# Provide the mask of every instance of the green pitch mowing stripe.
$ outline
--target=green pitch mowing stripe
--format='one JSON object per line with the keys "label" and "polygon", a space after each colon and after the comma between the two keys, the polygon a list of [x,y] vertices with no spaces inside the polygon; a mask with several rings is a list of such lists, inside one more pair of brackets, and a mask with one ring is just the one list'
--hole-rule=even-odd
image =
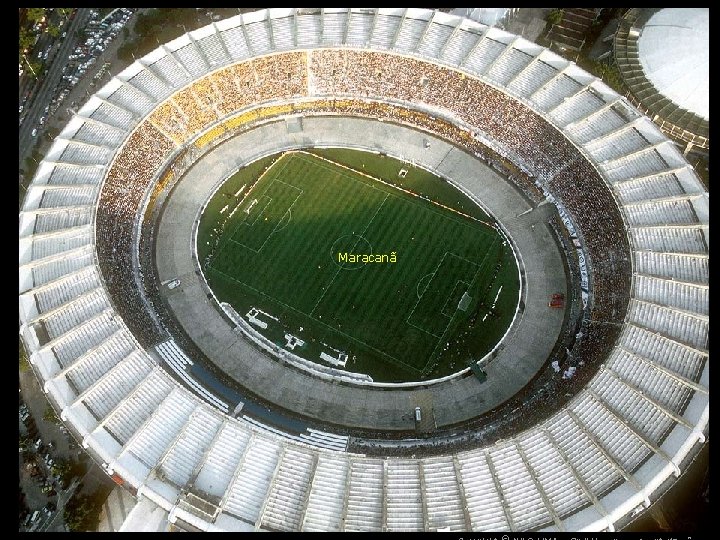
{"label": "green pitch mowing stripe", "polygon": [[[322,158],[303,152],[288,152],[263,171],[248,168],[256,177],[233,177],[233,184],[250,186],[220,215],[221,205],[213,198],[199,228],[214,239],[213,244],[199,236],[199,244],[209,246],[203,267],[208,282],[220,300],[230,302],[242,316],[253,306],[271,315],[259,317],[269,324],[263,335],[284,347],[284,333],[296,334],[307,343],[293,352],[318,363],[321,351],[333,355],[342,350],[351,358],[345,369],[370,374],[375,380],[394,381],[440,376],[461,368],[447,346],[449,341],[463,344],[457,361],[466,361],[476,354],[484,354],[493,343],[476,352],[479,334],[497,335],[498,316],[486,317],[500,284],[505,288],[498,303],[507,323],[513,294],[518,295],[507,253],[512,254],[489,223],[446,210],[430,200],[416,197],[375,179],[372,174],[336,165],[325,154]],[[396,262],[353,262],[338,255],[392,255]],[[496,272],[503,266],[510,268],[510,273]]]}

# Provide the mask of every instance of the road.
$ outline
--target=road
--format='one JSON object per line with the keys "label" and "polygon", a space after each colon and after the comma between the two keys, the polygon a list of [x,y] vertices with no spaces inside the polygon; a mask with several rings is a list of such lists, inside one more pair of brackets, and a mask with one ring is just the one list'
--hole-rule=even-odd
{"label": "road", "polygon": [[79,8],[67,31],[67,35],[54,55],[47,74],[39,87],[35,91],[35,96],[25,105],[29,107],[23,123],[19,129],[19,160],[20,168],[23,168],[25,160],[31,153],[37,138],[41,136],[41,129],[36,137],[32,137],[32,130],[38,126],[38,121],[44,113],[44,109],[51,101],[55,87],[61,80],[63,67],[67,62],[68,57],[77,45],[79,40],[76,36],[76,30],[86,27],[86,23],[90,16],[90,8]]}

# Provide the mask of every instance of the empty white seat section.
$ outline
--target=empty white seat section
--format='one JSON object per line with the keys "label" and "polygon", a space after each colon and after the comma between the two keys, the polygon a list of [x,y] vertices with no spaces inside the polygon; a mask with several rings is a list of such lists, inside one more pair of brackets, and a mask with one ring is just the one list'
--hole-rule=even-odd
{"label": "empty white seat section", "polygon": [[99,422],[103,420],[122,400],[130,395],[135,388],[149,377],[154,381],[158,379],[150,374],[153,366],[144,354],[136,351],[132,353],[119,362],[95,385],[83,396],[82,401]]}
{"label": "empty white seat section", "polygon": [[386,486],[386,525],[388,531],[420,531],[424,529],[423,506],[418,461],[389,458],[386,462],[387,471]]}
{"label": "empty white seat section", "polygon": [[424,56],[435,58],[438,56],[440,51],[453,32],[454,28],[453,27],[438,23],[431,23],[417,47],[417,53]]}
{"label": "empty white seat section", "polygon": [[75,360],[83,355],[87,350],[100,344],[105,340],[116,332],[119,327],[118,322],[112,319],[112,314],[110,310],[106,310],[96,317],[90,318],[84,321],[70,332],[54,343],[51,347],[60,365],[64,368],[72,364]]}
{"label": "empty white seat section", "polygon": [[347,12],[331,12],[325,11],[323,18],[323,26],[322,43],[325,45],[338,45],[342,43],[343,38],[346,25]]}
{"label": "empty white seat section", "polygon": [[280,455],[280,446],[278,442],[267,439],[262,435],[253,437],[245,454],[234,482],[229,489],[223,511],[232,514],[249,523],[253,524],[257,521],[271,482]]}
{"label": "empty white seat section", "polygon": [[448,41],[444,44],[444,48],[441,60],[452,65],[459,65],[464,59],[478,40],[480,36],[474,32],[470,31],[464,31],[459,29],[451,34]]}
{"label": "empty white seat section", "polygon": [[168,447],[177,437],[188,420],[197,403],[188,396],[182,389],[175,387],[150,416],[130,443],[124,450],[130,452],[142,462],[149,467],[155,466]]}
{"label": "empty white seat section", "polygon": [[119,362],[129,355],[135,347],[124,329],[113,334],[107,339],[83,355],[66,374],[67,379],[71,381],[79,393],[83,392],[99,379]]}
{"label": "empty white seat section", "polygon": [[676,176],[671,173],[662,173],[650,178],[641,178],[620,183],[614,185],[614,190],[618,197],[621,203],[627,204],[628,203],[640,202],[644,200],[683,195],[684,191],[678,181]]}
{"label": "empty white seat section", "polygon": [[272,34],[276,50],[291,49],[295,44],[295,29],[293,26],[293,18],[291,17],[271,18]]}
{"label": "empty white seat section", "polygon": [[54,259],[33,265],[31,270],[33,278],[33,286],[36,287],[60,278],[65,275],[75,272],[94,263],[92,251],[86,249],[85,251],[73,254],[73,256],[59,259]]}
{"label": "empty white seat section", "polygon": [[570,469],[553,445],[546,434],[541,431],[535,431],[521,438],[519,443],[523,451],[554,511],[561,519],[578,511],[589,504],[590,502]]}
{"label": "empty white seat section", "polygon": [[669,225],[682,225],[699,223],[691,202],[687,200],[659,201],[626,205],[623,208],[630,226],[647,226],[668,224]]}
{"label": "empty white seat section", "polygon": [[635,297],[642,300],[680,309],[686,311],[703,315],[709,315],[709,288],[685,283],[655,278],[643,275],[636,275],[634,281],[634,291]]}
{"label": "empty white seat section", "polygon": [[[359,41],[361,37],[357,36],[353,38],[352,34],[356,32],[362,36],[369,35],[373,19],[376,17],[375,28],[370,39],[370,44],[375,47],[379,47],[385,49],[389,49],[392,45],[392,41],[402,20],[400,16],[379,13],[375,16],[369,15],[354,13],[352,15],[348,35],[348,40],[354,39]],[[359,44],[364,43],[360,40]]]}
{"label": "empty white seat section", "polygon": [[460,466],[461,480],[464,487],[468,510],[472,525],[472,530],[481,531],[488,531],[509,530],[510,526],[507,521],[501,500],[484,454],[483,450],[474,450],[456,455]]}
{"label": "empty white seat section", "polygon": [[693,253],[705,253],[708,249],[704,239],[702,229],[698,228],[681,228],[669,227],[655,228],[631,227],[629,231],[635,245],[636,249],[664,252]]}
{"label": "empty white seat section", "polygon": [[193,42],[173,52],[176,59],[190,72],[193,77],[197,77],[205,74],[208,68],[200,54],[195,43]]}
{"label": "empty white seat section", "polygon": [[242,428],[234,422],[226,422],[212,444],[191,486],[194,491],[200,491],[206,495],[218,501],[226,491],[250,438],[250,431]]}
{"label": "empty white seat section", "polygon": [[74,134],[72,138],[79,141],[99,145],[105,146],[113,150],[117,149],[122,142],[123,136],[122,132],[109,126],[90,121],[85,121],[78,131]]}
{"label": "empty white seat section", "polygon": [[119,86],[115,92],[108,96],[107,101],[118,105],[122,108],[132,112],[137,116],[142,117],[154,107],[154,102],[146,95],[139,90],[126,83]]}
{"label": "empty white seat section", "polygon": [[527,99],[543,85],[552,79],[557,73],[557,69],[546,63],[541,60],[538,60],[531,64],[525,69],[508,85],[508,89],[514,92],[524,98]]}
{"label": "empty white seat section", "polygon": [[149,374],[144,381],[133,391],[126,394],[126,398],[120,404],[117,409],[113,411],[105,424],[106,430],[110,433],[123,445],[127,442],[156,410],[167,396],[175,387],[164,373],[156,369]]}
{"label": "empty white seat section", "polygon": [[92,208],[89,206],[82,208],[60,208],[44,212],[38,213],[35,218],[34,228],[33,232],[36,234],[46,233],[89,224],[92,220]]}
{"label": "empty white seat section", "polygon": [[317,457],[313,453],[296,449],[288,445],[283,453],[282,460],[268,495],[262,518],[262,527],[272,530],[285,531],[299,531],[314,468]]}
{"label": "empty white seat section", "polygon": [[196,42],[207,59],[210,63],[212,67],[217,67],[228,63],[230,59],[224,51],[221,44],[219,36],[215,33],[201,39]]}
{"label": "empty white seat section", "polygon": [[596,141],[592,141],[584,147],[592,156],[596,161],[600,162],[617,158],[624,155],[630,154],[646,147],[650,146],[650,143],[634,128],[623,130],[612,135]]}
{"label": "empty white seat section", "polygon": [[104,176],[104,167],[77,167],[60,163],[56,163],[48,180],[48,185],[94,184],[99,186]]}
{"label": "empty white seat section", "polygon": [[62,163],[66,163],[86,165],[105,165],[110,159],[112,152],[109,148],[98,146],[94,146],[70,141],[65,148],[57,161]]}
{"label": "empty white seat section", "polygon": [[199,461],[203,456],[207,448],[211,444],[216,433],[222,424],[222,418],[203,406],[199,406],[195,409],[181,432],[163,458],[158,468],[161,478],[168,480],[178,487],[185,487]]}
{"label": "empty white seat section", "polygon": [[94,203],[97,195],[97,186],[79,186],[75,187],[71,186],[50,189],[45,189],[42,195],[40,206],[52,208],[59,207],[66,207],[90,205]]}
{"label": "empty white seat section", "polygon": [[668,338],[664,338],[650,329],[640,327],[633,325],[628,325],[623,332],[619,343],[624,349],[648,359],[686,378],[697,381],[707,358],[706,354],[683,345]]}
{"label": "empty white seat section", "polygon": [[68,230],[59,234],[45,237],[37,237],[33,238],[32,247],[32,259],[37,260],[61,254],[65,252],[75,250],[83,246],[91,244],[92,240],[89,228]]}
{"label": "empty white seat section", "polygon": [[573,139],[581,144],[603,136],[623,126],[627,121],[623,118],[622,114],[618,112],[612,106],[588,118],[586,114],[586,116],[565,127],[565,132]]}
{"label": "empty white seat section", "polygon": [[423,460],[424,496],[427,512],[428,526],[430,530],[444,529],[448,527],[454,531],[467,530],[463,508],[464,503],[461,497],[460,487],[457,481],[452,456],[440,456]]}
{"label": "empty white seat section", "polygon": [[173,57],[171,53],[168,54],[147,68],[151,70],[162,78],[175,90],[189,82],[189,78],[187,73],[178,63],[177,57]]}
{"label": "empty white seat section", "polygon": [[101,288],[97,288],[88,294],[75,299],[62,307],[58,310],[42,318],[50,339],[54,339],[64,334],[106,309],[110,307],[105,291]]}
{"label": "empty white seat section", "polygon": [[671,418],[662,412],[659,408],[649,401],[643,398],[626,385],[623,384],[606,371],[602,371],[591,380],[590,388],[604,401],[606,406],[618,416],[622,418],[638,433],[646,440],[653,444],[659,446],[666,433],[675,423]]}
{"label": "empty white seat section", "polygon": [[302,433],[298,436],[299,440],[318,447],[333,450],[344,451],[346,450],[349,437],[316,430],[308,427],[306,431]]}
{"label": "empty white seat section", "polygon": [[352,458],[350,466],[350,484],[347,495],[345,525],[345,531],[381,531],[383,525],[382,521],[384,493],[383,489],[384,473],[382,460],[378,459]]}
{"label": "empty white seat section", "polygon": [[320,38],[320,20],[318,16],[298,14],[296,18],[297,22],[296,34],[299,47],[309,47],[319,44]]}
{"label": "empty white seat section", "polygon": [[104,123],[118,127],[127,132],[134,125],[135,121],[132,114],[127,109],[116,107],[107,103],[102,103],[98,108],[94,110],[90,117]]}
{"label": "empty white seat section", "polygon": [[268,29],[268,24],[267,20],[261,20],[263,21],[250,23],[245,25],[248,38],[254,51],[258,55],[270,52],[273,50]]}
{"label": "empty white seat section", "polygon": [[656,150],[651,150],[625,156],[609,162],[599,164],[602,170],[604,170],[610,182],[615,182],[641,176],[645,176],[659,173],[668,169],[668,165],[660,156]]}
{"label": "empty white seat section", "polygon": [[488,454],[493,464],[507,506],[511,514],[515,529],[526,531],[533,530],[553,522],[552,518],[547,509],[528,470],[514,445],[507,445],[498,449],[492,449]]}
{"label": "empty white seat section", "polygon": [[564,98],[571,96],[579,91],[584,86],[567,75],[561,74],[553,79],[533,95],[531,99],[542,110],[548,111],[563,102]]}
{"label": "empty white seat section", "polygon": [[488,66],[496,59],[498,55],[502,53],[506,46],[505,44],[486,37],[478,46],[474,48],[466,60],[464,66],[479,73],[483,73]]}
{"label": "empty white seat section", "polygon": [[552,111],[551,115],[555,118],[556,122],[561,125],[567,125],[587,117],[601,109],[605,104],[602,98],[597,95],[591,88],[586,88],[581,92],[570,97]]}
{"label": "empty white seat section", "polygon": [[248,57],[250,55],[245,38],[241,27],[238,26],[221,32],[222,39],[228,51],[234,60],[239,60]]}
{"label": "empty white seat section", "polygon": [[689,255],[649,252],[634,252],[635,272],[655,276],[681,281],[706,285],[709,283],[709,262],[708,258]]}
{"label": "empty white seat section", "polygon": [[588,430],[596,436],[605,449],[626,472],[633,472],[651,452],[644,444],[629,428],[624,425],[604,406],[586,393],[582,393],[571,405],[571,408]]}
{"label": "empty white seat section", "polygon": [[672,412],[681,414],[687,402],[692,396],[693,390],[662,370],[651,367],[655,363],[646,361],[640,357],[620,348],[615,348],[608,361],[608,366],[619,376],[629,384]]}
{"label": "empty white seat section", "polygon": [[501,58],[494,64],[487,74],[488,78],[503,86],[514,77],[518,74],[529,64],[533,57],[515,48],[511,48],[505,52]]}
{"label": "empty white seat section", "polygon": [[546,426],[556,442],[566,455],[569,461],[586,484],[589,490],[599,498],[612,488],[624,480],[620,473],[606,457],[585,431],[564,411],[550,418]]}
{"label": "empty white seat section", "polygon": [[95,267],[89,267],[79,272],[68,275],[66,278],[56,281],[41,289],[34,291],[35,298],[39,311],[43,313],[50,311],[91,290],[100,286],[100,281]]}
{"label": "empty white seat section", "polygon": [[341,522],[345,500],[345,494],[350,469],[347,456],[321,452],[319,454],[308,498],[302,529],[304,531],[341,531]]}
{"label": "empty white seat section", "polygon": [[168,96],[170,92],[170,89],[166,83],[155,75],[148,69],[146,68],[141,70],[128,82],[139,89],[146,94],[153,97],[155,102],[158,103]]}
{"label": "empty white seat section", "polygon": [[708,345],[708,319],[701,319],[655,304],[637,301],[632,299],[628,308],[628,320],[678,341],[696,348],[706,349]]}

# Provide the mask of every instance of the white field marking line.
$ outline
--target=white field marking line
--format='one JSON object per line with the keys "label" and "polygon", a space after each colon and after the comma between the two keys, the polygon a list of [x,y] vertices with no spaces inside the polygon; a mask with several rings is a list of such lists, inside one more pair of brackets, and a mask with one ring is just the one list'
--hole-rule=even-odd
{"label": "white field marking line", "polygon": [[[427,274],[420,279],[422,280],[429,275],[433,276],[428,283],[425,288],[422,295],[418,299],[416,303],[410,313],[406,319],[406,323],[416,328],[419,328],[411,323],[410,324],[410,319],[414,313],[415,310],[428,288],[434,277],[438,271],[449,252],[445,251],[440,261],[435,269],[431,274]],[[434,334],[426,331],[426,333],[434,336]]]}
{"label": "white field marking line", "polygon": [[287,211],[282,215],[280,219],[275,225],[273,229],[270,233],[265,239],[263,243],[260,247],[255,253],[259,253],[272,235],[276,232],[277,228],[285,214],[290,210],[304,192],[304,190],[283,182],[276,179],[272,182],[278,181],[284,185],[292,188],[296,190],[300,191],[290,205]]}
{"label": "white field marking line", "polygon": [[[365,233],[368,229],[383,206],[390,194],[386,194],[385,198],[383,200],[376,210],[371,219],[355,241],[350,251],[352,252],[355,248],[360,238],[363,238]],[[330,288],[335,279],[342,269],[340,266],[311,311],[309,316],[312,316],[312,314],[319,304],[327,292]]]}
{"label": "white field marking line", "polygon": [[[286,154],[283,154],[271,163],[268,167],[258,178],[255,182],[251,184],[240,200],[235,208],[228,217],[228,222],[237,209],[239,209],[261,179],[279,162],[284,158]],[[232,238],[237,231],[244,222],[244,220],[238,220],[231,233],[224,235],[222,241],[218,246],[208,266],[211,268],[215,260],[222,252],[227,244]],[[287,166],[287,160],[280,171],[281,173]]]}
{"label": "white field marking line", "polygon": [[287,308],[309,318],[332,331],[342,335],[363,346],[376,352],[389,359],[406,367],[415,372],[420,373],[417,367],[408,364],[372,346],[360,339],[354,337],[320,320],[315,318],[304,312],[298,309],[288,305],[272,296],[249,285],[244,282],[225,273],[215,268],[211,268],[212,271],[216,272],[237,283],[250,289],[274,302],[278,303]]}
{"label": "white field marking line", "polygon": [[489,227],[494,228],[492,224],[450,207],[444,204],[422,196],[412,191],[386,181],[350,167],[331,160],[319,155],[300,150],[298,153],[304,153],[325,161],[334,165],[353,172],[383,184],[389,187],[396,189],[412,196],[432,203],[433,204],[462,216],[466,218],[483,224]]}
{"label": "white field marking line", "polygon": [[[465,284],[467,287],[465,291],[469,290],[469,284],[465,281],[458,279],[455,284],[451,293],[447,298],[445,303],[441,309],[440,314],[446,317],[450,317],[453,315],[445,315],[445,309],[453,297],[456,289],[460,283]],[[459,299],[453,312],[457,310],[457,306],[460,300]],[[462,295],[461,297],[460,299],[462,299]]]}
{"label": "white field marking line", "polygon": [[[259,197],[267,201],[262,207],[262,208],[255,212],[253,212],[254,219],[249,224],[247,219],[243,219],[242,223],[247,226],[252,228],[259,218],[264,212],[271,202],[272,202],[273,198],[263,194]],[[250,214],[245,214],[249,217],[250,217]],[[259,199],[255,199],[259,201]]]}
{"label": "white field marking line", "polygon": [[419,287],[422,280],[429,276],[435,275],[432,273],[428,273],[420,278],[420,279],[416,285],[416,294],[418,297],[418,299],[420,299],[424,293],[428,286],[430,282],[430,280],[429,279],[427,284],[426,284],[422,294],[419,291]]}
{"label": "white field marking line", "polygon": [[[458,310],[456,310],[446,326],[444,331],[441,337],[438,341],[435,347],[432,352],[428,361],[423,368],[422,370],[423,374],[428,365],[432,360],[434,356],[438,346],[442,343],[445,335],[447,331],[453,320],[457,314]],[[485,254],[482,261],[478,267],[468,289],[469,291],[472,287],[472,286],[476,280],[481,268],[483,268],[487,259],[488,255],[491,250],[495,246],[497,239],[494,239],[490,247]]]}

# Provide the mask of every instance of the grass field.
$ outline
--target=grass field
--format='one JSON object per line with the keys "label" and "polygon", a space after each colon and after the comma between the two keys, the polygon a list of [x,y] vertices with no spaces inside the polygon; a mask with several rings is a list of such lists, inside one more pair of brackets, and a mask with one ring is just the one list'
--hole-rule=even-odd
{"label": "grass field", "polygon": [[261,311],[255,315],[266,327],[256,329],[279,346],[287,347],[286,333],[305,341],[292,352],[324,365],[347,361],[342,369],[369,374],[376,381],[392,382],[433,378],[454,372],[488,352],[503,334],[513,317],[518,297],[518,271],[510,248],[494,228],[491,219],[464,195],[429,172],[386,156],[351,150],[327,149],[274,155],[244,167],[224,183],[209,202],[198,228],[198,253],[206,279],[220,301],[229,302],[242,317],[253,308]]}

